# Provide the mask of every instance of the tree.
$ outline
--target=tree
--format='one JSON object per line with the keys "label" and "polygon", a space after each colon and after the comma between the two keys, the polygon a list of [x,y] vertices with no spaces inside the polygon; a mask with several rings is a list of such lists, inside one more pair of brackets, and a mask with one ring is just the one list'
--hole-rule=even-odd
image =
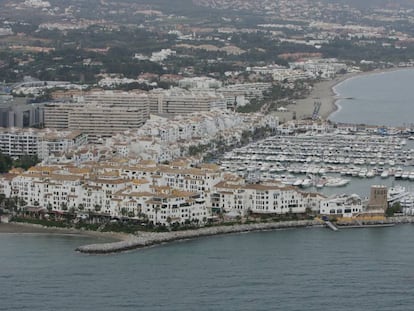
{"label": "tree", "polygon": [[102,209],[101,205],[97,204],[95,204],[94,207],[95,211],[97,212],[101,211],[101,207]]}
{"label": "tree", "polygon": [[121,208],[121,212],[120,210],[122,216],[127,216],[128,212],[126,208],[122,207],[124,208]]}
{"label": "tree", "polygon": [[14,197],[12,198],[6,198],[4,204],[6,208],[10,210],[15,211],[16,207],[17,207],[16,198]]}
{"label": "tree", "polygon": [[1,153],[0,154],[0,173],[5,173],[9,171],[11,169],[13,161],[12,160],[10,156],[5,155]]}
{"label": "tree", "polygon": [[1,193],[0,196],[0,206],[3,206],[5,202],[6,198],[6,196],[5,195]]}
{"label": "tree", "polygon": [[66,202],[62,202],[60,206],[63,211],[67,211],[68,209],[67,203]]}
{"label": "tree", "polygon": [[75,213],[75,207],[71,207],[69,210],[69,213],[72,215],[76,214]]}
{"label": "tree", "polygon": [[16,167],[20,167],[26,170],[40,162],[37,156],[36,155],[32,156],[28,155],[23,155],[17,160],[12,164]]}
{"label": "tree", "polygon": [[392,206],[387,208],[385,213],[387,217],[391,217],[394,216],[395,213],[399,213],[402,212],[402,208],[400,202],[397,202],[392,205]]}

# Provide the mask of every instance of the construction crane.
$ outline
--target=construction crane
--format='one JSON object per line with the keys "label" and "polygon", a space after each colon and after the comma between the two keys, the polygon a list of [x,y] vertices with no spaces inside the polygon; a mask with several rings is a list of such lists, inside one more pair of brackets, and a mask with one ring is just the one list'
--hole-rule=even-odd
{"label": "construction crane", "polygon": [[318,119],[319,111],[321,106],[321,102],[319,101],[315,101],[314,104],[314,109],[312,115],[312,120],[314,120]]}

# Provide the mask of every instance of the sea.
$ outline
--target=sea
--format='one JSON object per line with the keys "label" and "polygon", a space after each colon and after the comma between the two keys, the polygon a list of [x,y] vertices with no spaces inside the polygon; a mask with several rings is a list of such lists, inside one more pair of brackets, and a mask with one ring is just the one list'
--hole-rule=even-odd
{"label": "sea", "polygon": [[346,311],[353,310],[376,311],[412,311],[414,303],[414,249],[413,245],[414,225],[399,225],[393,227],[354,229],[342,229],[336,232],[323,228],[306,228],[216,236],[179,242],[112,255],[86,255],[77,253],[73,250],[79,245],[93,242],[88,238],[50,235],[10,234],[0,234],[0,310],[88,310],[92,311],[167,310],[227,310],[250,310],[317,311],[327,310]]}
{"label": "sea", "polygon": [[399,70],[368,74],[351,78],[344,81],[334,87],[334,91],[339,99],[336,103],[339,109],[332,114],[329,119],[336,122],[391,126],[413,126],[414,122],[414,95],[413,91],[414,81],[414,69],[403,69]]}
{"label": "sea", "polygon": [[[186,310],[250,310],[316,311],[330,310],[347,311],[351,310],[378,311],[412,311],[414,307],[414,249],[413,245],[414,225],[399,225],[394,227],[345,229],[333,232],[325,228],[307,228],[215,236],[178,242],[113,255],[85,255],[74,251],[77,246],[98,242],[92,237],[46,234],[0,233],[0,310],[89,310],[93,311],[118,310]],[[337,86],[336,90],[341,96],[354,99],[340,101],[341,109],[330,118],[336,121],[396,125],[410,122],[410,108],[414,101],[414,95],[410,81],[414,81],[414,70],[403,70],[389,73],[368,75],[351,79]],[[366,181],[361,179],[353,188],[341,188],[346,192],[354,192],[366,186]],[[395,85],[396,89],[389,89],[390,85]],[[382,180],[371,180],[376,183]]]}

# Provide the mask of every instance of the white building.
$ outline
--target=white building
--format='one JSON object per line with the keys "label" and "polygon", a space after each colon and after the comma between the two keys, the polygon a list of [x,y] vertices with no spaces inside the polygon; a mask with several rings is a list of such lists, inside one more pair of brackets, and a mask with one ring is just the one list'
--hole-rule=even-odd
{"label": "white building", "polygon": [[359,214],[363,211],[363,207],[361,198],[357,195],[341,195],[326,199],[321,201],[320,206],[320,214],[323,215],[335,216],[344,217],[350,217],[355,216]]}
{"label": "white building", "polygon": [[214,109],[227,109],[227,102],[223,96],[212,91],[204,90],[193,90],[189,91],[178,88],[172,88],[174,89],[164,90],[157,89],[149,92],[150,102],[150,109],[151,113],[168,114],[172,114],[176,115],[181,114],[188,114],[193,112],[206,111],[210,111]]}
{"label": "white building", "polygon": [[235,182],[224,181],[215,185],[212,195],[212,207],[218,209],[227,213],[236,214],[243,216],[249,213],[260,214],[277,214],[300,213],[304,213],[309,209],[319,212],[319,204],[314,203],[322,199],[322,196],[311,196],[311,200],[308,194],[299,191],[294,187],[290,187],[279,184],[245,184],[243,180],[238,180]]}
{"label": "white building", "polygon": [[92,92],[78,99],[78,102],[69,104],[67,103],[59,103],[49,104],[44,107],[45,123],[46,127],[75,129],[87,134],[90,141],[97,142],[102,138],[110,137],[115,134],[130,129],[136,129],[143,125],[149,117],[149,97],[144,93],[105,91],[103,92]]}
{"label": "white building", "polygon": [[222,86],[222,82],[212,78],[204,77],[196,77],[192,78],[185,78],[180,80],[179,82],[179,86],[180,88],[189,89],[216,89]]}
{"label": "white building", "polygon": [[78,131],[60,131],[48,129],[39,130],[39,129],[2,128],[0,131],[0,151],[4,154],[11,156],[21,156],[25,155],[36,156],[40,159],[47,159],[51,154],[58,153],[67,152],[75,148],[86,144],[88,138],[84,134]]}

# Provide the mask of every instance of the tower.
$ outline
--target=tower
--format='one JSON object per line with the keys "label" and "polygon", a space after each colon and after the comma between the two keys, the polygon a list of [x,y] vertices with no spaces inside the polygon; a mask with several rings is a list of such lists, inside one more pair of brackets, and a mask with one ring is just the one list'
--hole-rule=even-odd
{"label": "tower", "polygon": [[370,196],[367,208],[367,210],[371,211],[380,212],[384,212],[387,208],[388,204],[387,199],[387,187],[382,185],[372,185],[371,188]]}

